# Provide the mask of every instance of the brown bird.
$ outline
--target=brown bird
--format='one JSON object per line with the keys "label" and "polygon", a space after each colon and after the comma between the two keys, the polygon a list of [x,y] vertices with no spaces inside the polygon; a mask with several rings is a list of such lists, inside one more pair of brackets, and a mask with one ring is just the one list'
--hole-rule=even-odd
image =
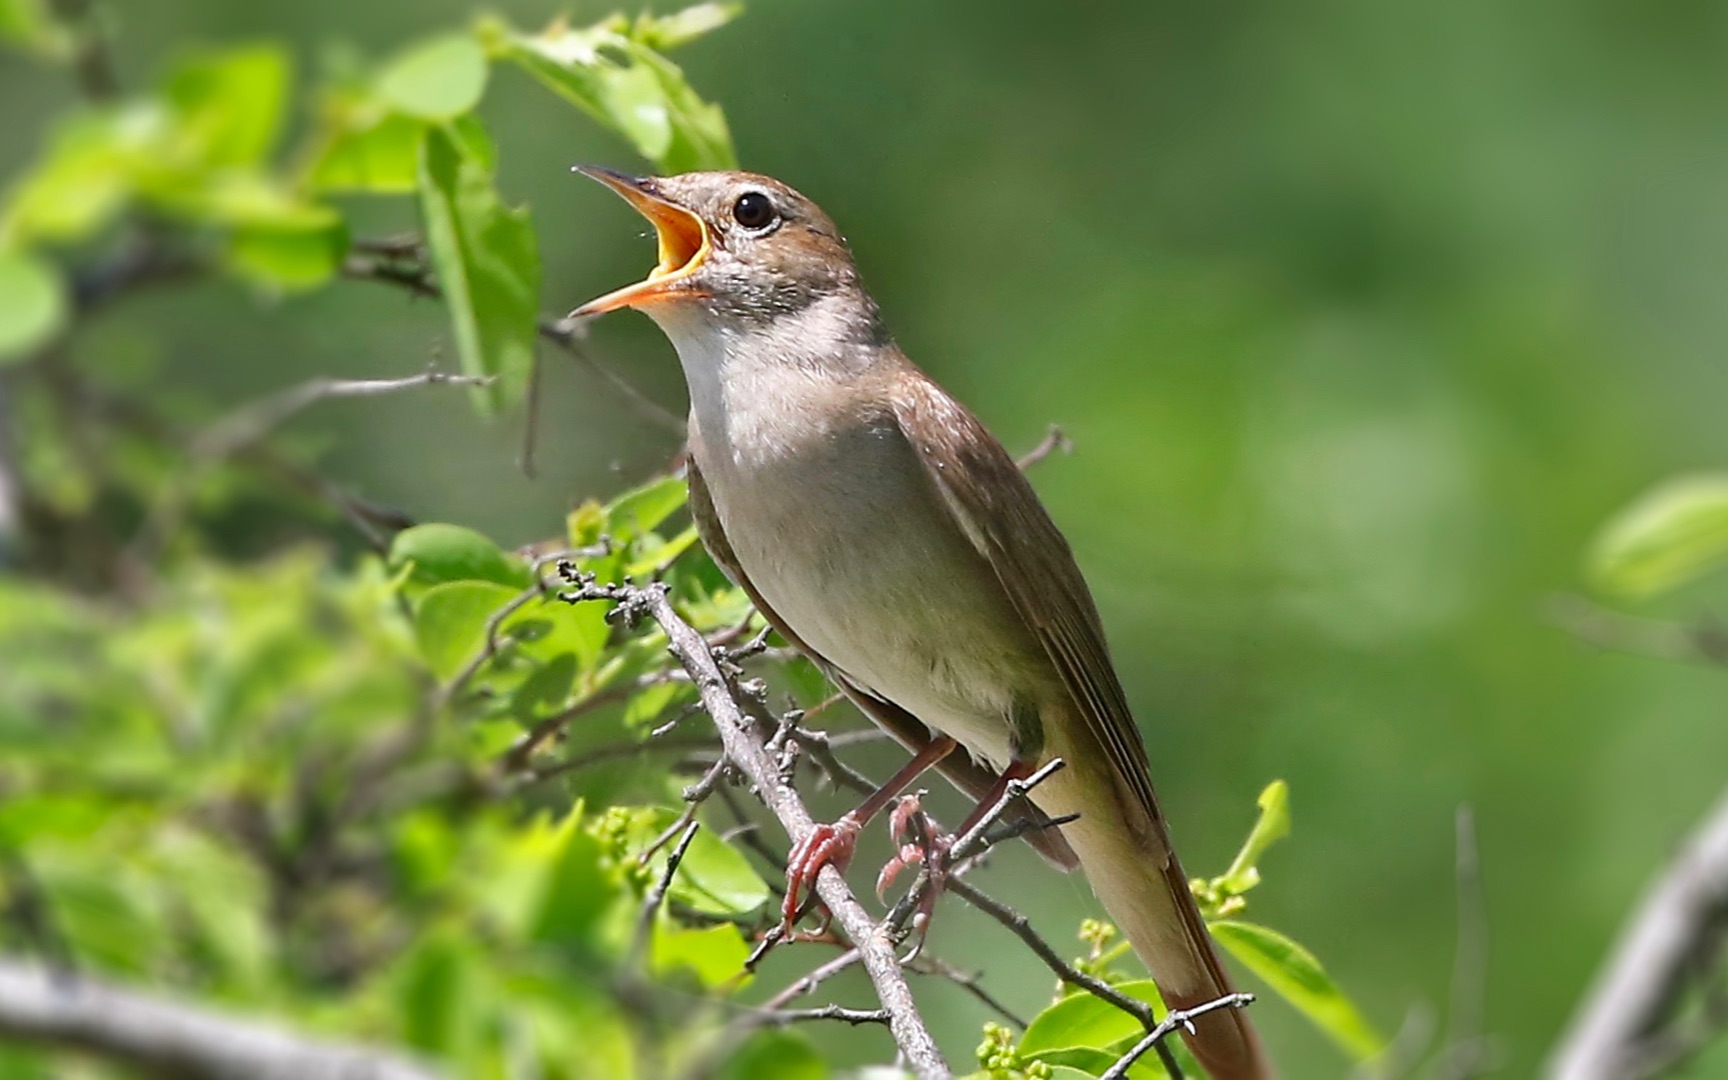
{"label": "brown bird", "polygon": [[[893,341],[837,227],[812,201],[772,178],[737,171],[643,179],[585,166],[579,170],[616,191],[657,228],[659,262],[645,280],[584,304],[572,318],[634,306],[654,318],[676,348],[690,390],[690,494],[693,514],[707,549],[779,633],[822,668],[860,709],[915,752],[913,761],[876,795],[795,852],[788,915],[795,913],[797,888],[828,861],[844,868],[858,829],[932,764],[986,806],[1006,783],[1059,756],[1067,765],[1031,792],[1038,810],[1051,817],[1079,814],[1059,831],[1032,834],[1047,857],[1071,868],[1076,855],[1093,889],[1147,966],[1169,1006],[1182,1009],[1213,1000],[1231,988],[1170,841],[1150,780],[1146,753],[1110,658],[1098,612],[1069,547],[1014,461],[977,418],[910,362]],[[1254,1080],[1271,1075],[1262,1048],[1240,1009],[1199,1018],[1188,1045],[1216,1080]]]}

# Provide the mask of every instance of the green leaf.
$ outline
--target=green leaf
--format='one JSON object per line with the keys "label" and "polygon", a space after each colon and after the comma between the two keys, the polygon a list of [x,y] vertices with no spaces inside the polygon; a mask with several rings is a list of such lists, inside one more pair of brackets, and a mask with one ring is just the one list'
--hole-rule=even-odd
{"label": "green leaf", "polygon": [[[700,829],[692,840],[668,890],[671,899],[694,910],[708,914],[734,916],[751,914],[767,902],[772,894],[761,877],[741,851],[721,840],[708,829]],[[669,810],[643,816],[638,825],[636,840],[640,847],[672,822],[674,815]],[[669,853],[669,844],[657,853],[648,865],[656,877],[663,873]]]}
{"label": "green leaf", "polygon": [[484,53],[472,37],[464,34],[447,34],[417,44],[392,61],[381,73],[378,80],[378,93],[384,101],[407,116],[436,121],[452,119],[473,109],[482,97],[487,79],[487,65]]}
{"label": "green leaf", "polygon": [[558,94],[631,141],[638,151],[664,172],[736,168],[736,157],[722,110],[702,100],[689,85],[681,70],[644,42],[620,33],[615,21],[574,29],[558,23],[537,35],[523,35],[496,24],[485,24],[480,32],[496,55],[514,62]]}
{"label": "green leaf", "polygon": [[46,262],[27,253],[0,253],[0,362],[25,356],[54,337],[65,324],[68,308],[63,284],[58,274]]}
{"label": "green leaf", "polygon": [[591,949],[596,945],[596,933],[606,912],[620,896],[620,890],[604,866],[604,846],[600,840],[583,829],[579,809],[569,814],[557,829],[543,888],[527,933],[533,940]]}
{"label": "green leaf", "polygon": [[421,597],[414,611],[414,628],[424,659],[439,679],[451,679],[479,654],[484,644],[487,624],[494,614],[519,595],[520,590],[486,581],[456,581],[435,585]]}
{"label": "green leaf", "polygon": [[428,247],[453,321],[454,334],[464,370],[470,374],[496,376],[496,382],[475,391],[476,405],[489,414],[521,398],[532,369],[537,334],[540,263],[528,211],[506,208],[496,192],[487,162],[491,146],[478,126],[430,128],[423,143],[418,185]]}
{"label": "green leaf", "polygon": [[759,1031],[735,1053],[718,1074],[719,1080],[825,1080],[830,1074],[826,1062],[807,1036],[798,1031]]}
{"label": "green leaf", "polygon": [[1261,881],[1257,866],[1259,859],[1270,846],[1290,833],[1291,827],[1288,799],[1288,784],[1278,779],[1266,787],[1256,801],[1261,812],[1244,845],[1222,877],[1212,883],[1232,895],[1238,895],[1251,889]]}
{"label": "green leaf", "polygon": [[705,35],[737,18],[744,11],[741,4],[701,3],[664,16],[656,16],[645,13],[638,17],[631,31],[631,38],[650,48],[665,52]]}
{"label": "green leaf", "polygon": [[617,541],[627,542],[653,530],[667,518],[685,506],[688,498],[688,485],[682,477],[666,476],[624,494],[608,505],[605,510],[608,530]]}
{"label": "green leaf", "polygon": [[1278,932],[1256,924],[1225,919],[1209,924],[1212,934],[1219,944],[1296,1008],[1358,1062],[1372,1058],[1384,1049],[1384,1041],[1308,950]]}
{"label": "green leaf", "polygon": [[1587,559],[1589,574],[1603,591],[1633,597],[1648,597],[1673,588],[1728,563],[1728,473],[1707,473],[1678,477],[1659,485],[1612,518],[1597,538]]}
{"label": "green leaf", "polygon": [[0,242],[19,243],[35,239],[76,240],[89,236],[113,220],[136,189],[136,177],[152,157],[168,120],[164,111],[144,104],[74,114],[56,123],[42,158],[26,172],[10,195],[0,231]]}
{"label": "green leaf", "polygon": [[416,190],[421,142],[427,127],[422,121],[377,107],[356,105],[342,109],[339,119],[333,119],[306,175],[306,182],[313,190],[400,194]]}
{"label": "green leaf", "polygon": [[175,115],[170,156],[204,168],[243,166],[259,163],[273,149],[284,115],[291,75],[288,57],[282,48],[271,43],[190,54],[173,65],[163,83],[162,94]]}
{"label": "green leaf", "polygon": [[703,986],[710,989],[742,984],[745,980],[744,964],[751,950],[736,926],[724,923],[697,929],[678,926],[662,909],[660,919],[656,922],[651,943],[651,963],[654,971],[661,975],[680,969],[692,971]]}
{"label": "green leaf", "polygon": [[[1144,1033],[1144,1028],[1136,1018],[1091,993],[1080,992],[1067,996],[1047,1008],[1033,1019],[1017,1047],[1022,1057],[1038,1059],[1048,1052],[1075,1049],[1105,1049],[1125,1039]],[[1162,1014],[1163,1006],[1155,985],[1150,979],[1119,984],[1116,989],[1128,996],[1151,1004],[1157,1014]]]}
{"label": "green leaf", "polygon": [[444,523],[431,523],[411,527],[400,532],[393,538],[387,564],[395,571],[412,564],[412,581],[428,585],[454,581],[474,580],[491,582],[521,590],[532,584],[532,572],[523,560],[502,551],[487,536],[466,527]]}
{"label": "green leaf", "polygon": [[638,65],[651,71],[659,88],[671,137],[665,152],[655,158],[657,165],[666,172],[675,173],[697,170],[735,170],[738,165],[728,126],[720,106],[703,101],[689,85],[681,69],[652,49],[633,43],[630,50]]}
{"label": "green leaf", "polygon": [[476,943],[472,938],[442,930],[419,942],[403,960],[397,974],[397,992],[404,1039],[410,1047],[436,1054],[459,1057],[473,1040],[480,996],[477,979],[481,966],[475,953]]}

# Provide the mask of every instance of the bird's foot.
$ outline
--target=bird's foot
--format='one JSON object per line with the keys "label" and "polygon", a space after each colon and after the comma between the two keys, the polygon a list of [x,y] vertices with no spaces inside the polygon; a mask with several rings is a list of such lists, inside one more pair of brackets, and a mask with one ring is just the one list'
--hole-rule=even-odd
{"label": "bird's foot", "polygon": [[788,855],[787,888],[783,904],[783,928],[788,934],[804,912],[801,903],[802,893],[807,887],[810,891],[810,901],[815,902],[814,888],[820,869],[830,864],[843,874],[852,860],[861,826],[855,815],[847,814],[831,824],[818,824]]}
{"label": "bird's foot", "polygon": [[902,870],[918,864],[926,867],[930,877],[930,885],[920,899],[913,921],[915,925],[926,925],[944,885],[955,836],[939,833],[922,809],[920,794],[912,794],[899,799],[890,815],[890,833],[898,847],[898,853],[883,866],[876,883],[877,895],[879,900]]}

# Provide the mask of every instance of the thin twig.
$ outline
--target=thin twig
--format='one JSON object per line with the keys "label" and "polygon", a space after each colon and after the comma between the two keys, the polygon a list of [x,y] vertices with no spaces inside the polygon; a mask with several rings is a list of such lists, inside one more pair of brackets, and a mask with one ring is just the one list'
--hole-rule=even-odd
{"label": "thin twig", "polygon": [[1490,1046],[1484,1032],[1487,969],[1488,931],[1473,814],[1468,806],[1459,806],[1456,815],[1456,869],[1457,937],[1447,1042],[1432,1073],[1437,1080],[1469,1080],[1488,1071]]}
{"label": "thin twig", "polygon": [[796,1010],[777,1010],[763,1015],[762,1024],[777,1025],[816,1020],[838,1020],[854,1025],[869,1023],[889,1024],[892,1016],[887,1009],[861,1010],[831,1004],[822,1007]]}
{"label": "thin twig", "polygon": [[384,379],[353,379],[317,377],[276,392],[231,412],[196,436],[191,445],[192,456],[205,462],[222,459],[268,435],[294,416],[315,404],[333,398],[367,397],[385,395],[430,386],[484,387],[495,381],[495,377],[452,374],[434,370],[407,377]]}
{"label": "thin twig", "polygon": [[[581,331],[558,320],[542,317],[536,326],[539,337],[555,345],[622,396],[646,418],[668,431],[683,436],[686,431],[685,420],[650,398],[628,381],[596,361],[580,344],[584,335]],[[373,281],[403,289],[417,296],[438,299],[443,295],[429,267],[411,250],[406,253],[375,259],[352,254],[344,263],[340,272],[349,279]]]}
{"label": "thin twig", "polygon": [[1601,607],[1579,596],[1563,595],[1553,598],[1548,605],[1548,614],[1551,621],[1580,640],[1601,649],[1655,659],[1716,667],[1728,667],[1728,627],[1710,619],[1690,624],[1627,615]]}
{"label": "thin twig", "polygon": [[687,851],[701,827],[699,822],[691,820],[684,826],[681,838],[669,854],[665,870],[646,896],[639,913],[627,968],[634,969],[645,955],[655,916],[664,902],[672,882]]}
{"label": "thin twig", "polygon": [[1058,425],[1051,424],[1042,440],[1017,460],[1018,467],[1023,471],[1028,470],[1058,451],[1066,455],[1072,453],[1074,447],[1072,441]]}
{"label": "thin twig", "polygon": [[[1191,1021],[1218,1009],[1246,1007],[1255,1000],[1254,995],[1247,993],[1232,993],[1191,1008],[1171,1011],[1131,1049],[1120,1057],[1098,1080],[1122,1080],[1133,1065],[1148,1052],[1163,1045],[1166,1038],[1179,1029],[1194,1030]],[[1172,1063],[1166,1059],[1166,1068],[1173,1080],[1182,1080],[1179,1068],[1172,1070]]]}

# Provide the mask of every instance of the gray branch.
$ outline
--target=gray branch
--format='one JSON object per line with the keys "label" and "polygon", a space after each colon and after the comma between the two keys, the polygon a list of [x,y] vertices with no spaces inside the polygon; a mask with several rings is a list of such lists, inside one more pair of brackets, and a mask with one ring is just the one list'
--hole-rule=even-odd
{"label": "gray branch", "polygon": [[[816,825],[798,794],[782,777],[756,726],[739,706],[731,686],[704,637],[676,613],[661,583],[642,587],[594,585],[590,582],[564,596],[570,601],[609,600],[616,602],[625,618],[651,617],[667,635],[669,650],[689,674],[721,738],[726,756],[748,779],[761,800],[780,821],[794,842],[801,841]],[[858,951],[884,1009],[892,1035],[910,1069],[922,1080],[947,1077],[951,1074],[917,1008],[890,938],[858,901],[840,873],[830,865],[822,867],[815,890]]]}
{"label": "gray branch", "polygon": [[1690,987],[1706,980],[1712,955],[1719,962],[1728,933],[1728,795],[1723,796],[1674,861],[1650,887],[1549,1064],[1547,1074],[1550,1080],[1626,1080],[1650,1076],[1701,1045],[1707,1031],[1676,1046],[1671,1028]]}
{"label": "gray branch", "polygon": [[0,1037],[24,1042],[70,1047],[145,1070],[186,1080],[438,1080],[439,1074],[388,1051],[315,1041],[274,1027],[65,974],[51,974],[12,960],[0,960]]}

